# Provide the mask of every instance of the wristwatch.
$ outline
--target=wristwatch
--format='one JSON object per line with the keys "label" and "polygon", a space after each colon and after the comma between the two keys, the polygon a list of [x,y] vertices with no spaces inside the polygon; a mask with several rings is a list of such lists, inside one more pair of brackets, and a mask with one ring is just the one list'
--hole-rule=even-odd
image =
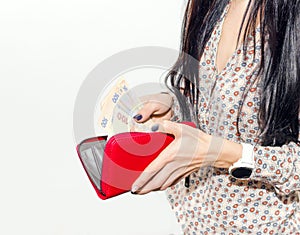
{"label": "wristwatch", "polygon": [[229,171],[230,175],[236,178],[241,179],[249,179],[254,169],[254,154],[253,147],[251,144],[241,143],[243,147],[242,153],[242,157],[230,167],[229,166]]}

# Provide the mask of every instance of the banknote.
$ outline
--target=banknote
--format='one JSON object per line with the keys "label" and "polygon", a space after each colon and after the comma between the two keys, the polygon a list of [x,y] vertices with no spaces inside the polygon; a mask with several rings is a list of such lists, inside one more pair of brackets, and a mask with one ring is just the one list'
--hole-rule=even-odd
{"label": "banknote", "polygon": [[145,123],[137,123],[133,118],[144,105],[143,101],[139,98],[139,96],[129,89],[125,94],[123,94],[119,101],[114,108],[111,125],[112,123],[112,132],[114,133],[118,133],[131,131],[144,132],[148,132],[152,129],[151,128],[154,123],[151,119]]}
{"label": "banknote", "polygon": [[137,123],[133,118],[143,106],[144,104],[141,98],[142,94],[138,94],[136,90],[129,87],[125,79],[124,78],[118,80],[115,84],[110,90],[106,96],[101,102],[100,108],[101,110],[99,119],[98,123],[102,129],[106,132],[109,138],[114,135],[118,133],[128,132],[132,131],[145,132],[149,132],[153,124],[154,124],[152,120],[150,120],[145,123]]}
{"label": "banknote", "polygon": [[98,124],[103,131],[104,129],[107,133],[110,128],[111,130],[111,124],[112,114],[115,106],[122,95],[123,94],[127,91],[128,91],[128,86],[127,82],[123,79],[119,79],[110,90],[102,100],[100,106],[100,115],[98,119]]}

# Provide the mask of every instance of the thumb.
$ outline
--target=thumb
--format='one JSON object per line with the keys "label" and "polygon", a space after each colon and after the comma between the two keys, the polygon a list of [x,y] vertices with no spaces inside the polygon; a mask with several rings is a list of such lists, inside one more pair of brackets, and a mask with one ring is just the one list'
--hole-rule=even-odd
{"label": "thumb", "polygon": [[152,131],[157,131],[165,133],[174,135],[175,138],[179,137],[181,135],[182,129],[182,124],[177,123],[167,120],[162,120],[164,121],[159,121],[154,125],[151,127]]}
{"label": "thumb", "polygon": [[139,123],[141,123],[145,122],[149,120],[151,115],[155,112],[158,111],[154,109],[153,105],[149,104],[151,103],[147,103],[142,107],[144,108],[141,108],[133,118]]}

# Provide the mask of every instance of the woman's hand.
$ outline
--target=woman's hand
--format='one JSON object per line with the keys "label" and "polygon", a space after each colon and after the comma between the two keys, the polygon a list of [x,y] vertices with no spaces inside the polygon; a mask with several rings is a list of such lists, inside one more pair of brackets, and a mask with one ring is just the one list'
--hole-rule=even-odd
{"label": "woman's hand", "polygon": [[160,190],[165,190],[166,188],[175,184],[183,178],[187,176],[201,167],[210,165],[221,168],[228,168],[242,156],[242,146],[238,144],[219,137],[212,136],[205,133],[198,129],[182,124],[169,121],[160,121],[154,129],[174,135],[175,138],[168,147],[164,149],[156,159],[149,164],[149,165],[132,185],[132,193],[143,194],[153,191]]}
{"label": "woman's hand", "polygon": [[157,93],[159,94],[148,95],[141,98],[143,102],[143,108],[138,111],[138,114],[133,117],[138,123],[143,123],[149,120],[149,119],[153,119],[154,121],[159,120],[169,120],[172,116],[172,109],[173,99],[171,95],[167,93]]}

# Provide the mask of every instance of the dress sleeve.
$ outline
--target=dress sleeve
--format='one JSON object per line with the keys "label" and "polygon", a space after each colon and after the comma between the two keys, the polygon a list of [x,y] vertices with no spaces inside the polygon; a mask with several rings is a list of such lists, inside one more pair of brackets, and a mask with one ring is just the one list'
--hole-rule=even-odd
{"label": "dress sleeve", "polygon": [[283,195],[287,195],[296,191],[300,191],[300,145],[293,142],[289,143],[280,147],[272,147],[258,146],[254,147],[254,156],[255,168],[251,176],[251,179],[265,182],[270,184],[274,186],[276,193]]}

